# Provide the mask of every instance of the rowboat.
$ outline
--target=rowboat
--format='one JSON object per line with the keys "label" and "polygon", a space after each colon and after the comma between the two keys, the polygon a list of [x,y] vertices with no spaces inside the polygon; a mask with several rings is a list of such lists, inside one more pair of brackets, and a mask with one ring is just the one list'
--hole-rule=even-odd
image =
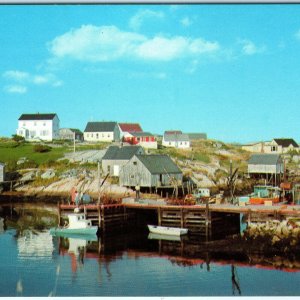
{"label": "rowboat", "polygon": [[184,228],[170,227],[161,226],[153,225],[148,225],[148,228],[151,233],[154,233],[164,235],[170,235],[177,236],[184,235],[188,233],[188,229]]}
{"label": "rowboat", "polygon": [[71,214],[68,214],[68,218],[69,222],[64,226],[60,226],[55,228],[51,228],[50,230],[50,234],[54,235],[58,235],[66,233],[66,234],[85,235],[96,235],[99,229],[98,226],[92,226],[91,220],[87,220],[84,213],[75,213]]}
{"label": "rowboat", "polygon": [[153,233],[150,232],[148,236],[148,239],[155,240],[159,240],[176,241],[181,241],[181,236],[163,234]]}

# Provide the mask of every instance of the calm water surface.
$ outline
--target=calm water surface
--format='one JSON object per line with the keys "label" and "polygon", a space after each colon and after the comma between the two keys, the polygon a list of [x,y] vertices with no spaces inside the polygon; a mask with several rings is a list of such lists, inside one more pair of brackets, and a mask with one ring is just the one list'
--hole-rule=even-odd
{"label": "calm water surface", "polygon": [[25,222],[19,218],[14,225],[8,223],[7,228],[0,230],[0,243],[1,247],[0,266],[0,296],[179,296],[292,296],[300,296],[300,262],[278,257],[265,258],[258,255],[248,256],[229,254],[217,254],[203,249],[202,242],[192,237],[177,241],[158,240],[153,237],[148,236],[148,232],[130,233],[115,235],[108,235],[89,241],[78,238],[54,237],[49,234],[49,230],[40,230],[26,229]]}

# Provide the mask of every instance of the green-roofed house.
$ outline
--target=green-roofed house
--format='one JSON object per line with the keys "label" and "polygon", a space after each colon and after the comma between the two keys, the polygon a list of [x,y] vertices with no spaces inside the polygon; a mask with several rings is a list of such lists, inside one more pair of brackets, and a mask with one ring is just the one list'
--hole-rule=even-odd
{"label": "green-roofed house", "polygon": [[144,154],[144,149],[140,146],[110,146],[107,150],[102,159],[102,169],[105,174],[109,173],[111,177],[112,176],[119,176],[120,170],[135,154]]}
{"label": "green-roofed house", "polygon": [[117,123],[118,122],[88,122],[84,131],[84,140],[90,142],[106,142],[119,141],[120,139],[120,129]]}
{"label": "green-roofed house", "polygon": [[284,171],[284,163],[280,154],[252,154],[249,160],[248,161],[248,171],[249,175],[252,175],[252,177],[262,176],[268,179],[272,177],[275,179],[279,178],[283,175]]}
{"label": "green-roofed house", "polygon": [[173,187],[173,181],[176,180],[178,185],[181,185],[183,176],[182,172],[179,168],[168,155],[157,155],[159,154],[147,155],[135,155],[130,159],[128,163],[124,165],[120,172],[119,181],[120,185],[124,186],[133,187],[138,185],[141,187]]}

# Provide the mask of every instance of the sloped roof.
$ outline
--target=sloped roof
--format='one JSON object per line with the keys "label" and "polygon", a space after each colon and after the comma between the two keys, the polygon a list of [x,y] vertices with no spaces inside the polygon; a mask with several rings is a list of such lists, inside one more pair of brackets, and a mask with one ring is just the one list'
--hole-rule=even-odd
{"label": "sloped roof", "polygon": [[281,156],[278,154],[253,154],[248,161],[248,164],[257,165],[275,165],[280,162],[282,162]]}
{"label": "sloped roof", "polygon": [[115,122],[88,122],[84,131],[87,132],[113,132],[117,123]]}
{"label": "sloped roof", "polygon": [[154,135],[148,132],[132,132],[131,135],[137,137],[145,137],[154,136]]}
{"label": "sloped roof", "polygon": [[136,156],[144,165],[150,172],[152,174],[175,174],[173,173],[181,174],[182,172],[179,168],[168,155],[163,155],[153,154],[151,155],[136,155]]}
{"label": "sloped roof", "polygon": [[130,160],[135,154],[140,153],[144,153],[144,151],[142,147],[140,146],[125,146],[121,147],[117,146],[110,146],[103,157],[102,160]]}
{"label": "sloped roof", "polygon": [[299,147],[299,146],[294,140],[294,139],[289,138],[287,139],[274,139],[275,142],[279,145],[283,147],[289,147],[291,145],[295,147]]}
{"label": "sloped roof", "polygon": [[207,134],[205,133],[187,133],[190,139],[192,140],[203,139],[207,139]]}
{"label": "sloped roof", "polygon": [[182,131],[180,130],[167,130],[169,131],[165,131],[164,134],[164,135],[169,134],[182,134]]}
{"label": "sloped roof", "polygon": [[119,123],[119,125],[120,129],[124,132],[130,132],[128,133],[137,132],[141,132],[143,131],[141,127],[138,123]]}
{"label": "sloped roof", "polygon": [[58,116],[54,113],[42,114],[38,113],[36,114],[22,114],[19,118],[19,120],[25,120],[53,120],[55,116]]}
{"label": "sloped roof", "polygon": [[181,141],[188,142],[190,140],[188,134],[164,134],[164,140],[168,142],[173,141],[178,141],[176,142]]}

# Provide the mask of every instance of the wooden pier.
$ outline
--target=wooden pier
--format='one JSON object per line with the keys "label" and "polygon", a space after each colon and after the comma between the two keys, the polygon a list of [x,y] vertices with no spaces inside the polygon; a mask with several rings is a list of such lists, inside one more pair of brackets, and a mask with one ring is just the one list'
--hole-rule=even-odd
{"label": "wooden pier", "polygon": [[[154,224],[163,226],[188,228],[191,233],[208,237],[234,234],[240,232],[240,215],[244,214],[244,220],[248,222],[264,222],[270,220],[277,220],[281,221],[290,218],[300,218],[300,206],[296,205],[292,206],[283,205],[279,206],[265,206],[255,205],[243,206],[207,204],[188,206],[162,205],[152,205],[136,203],[123,203],[125,204],[105,205],[99,205],[95,204],[81,205],[79,208],[86,213],[87,218],[91,220],[94,225],[98,225],[102,231],[118,230],[123,227],[130,225],[137,227],[141,226],[146,227],[147,224]],[[74,211],[75,205],[58,204],[59,223],[62,224],[62,218],[67,214]]]}

